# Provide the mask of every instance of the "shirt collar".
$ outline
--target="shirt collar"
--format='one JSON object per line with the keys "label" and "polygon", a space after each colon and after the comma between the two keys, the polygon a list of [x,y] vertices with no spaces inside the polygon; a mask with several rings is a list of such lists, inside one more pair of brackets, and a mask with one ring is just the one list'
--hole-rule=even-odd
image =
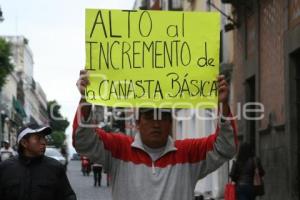
{"label": "shirt collar", "polygon": [[[174,141],[170,135],[168,138],[168,140],[166,146],[164,150],[164,151],[160,157],[161,157],[166,154],[173,151],[177,151],[177,148],[175,146]],[[134,142],[131,145],[132,147],[140,149],[149,154],[149,152],[145,149],[140,136],[140,133],[137,133],[134,138]]]}

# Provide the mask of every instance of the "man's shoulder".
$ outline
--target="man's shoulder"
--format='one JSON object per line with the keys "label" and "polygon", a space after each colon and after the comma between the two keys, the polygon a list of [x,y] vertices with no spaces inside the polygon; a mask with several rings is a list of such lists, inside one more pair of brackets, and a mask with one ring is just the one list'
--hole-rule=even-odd
{"label": "man's shoulder", "polygon": [[9,153],[13,153],[15,151],[11,148],[7,149],[3,148],[0,150],[0,152]]}
{"label": "man's shoulder", "polygon": [[63,168],[63,165],[57,160],[53,158],[46,156],[44,156],[43,161],[44,163],[50,166],[57,168]]}
{"label": "man's shoulder", "polygon": [[18,157],[19,156],[16,156],[12,157],[2,162],[0,162],[0,168],[3,169],[7,167],[10,167],[18,163],[19,162]]}
{"label": "man's shoulder", "polygon": [[115,141],[121,143],[131,144],[134,140],[134,137],[133,137],[121,132],[111,132],[111,133],[103,131],[103,129],[99,128],[97,129],[96,129],[98,133],[102,139],[103,140],[107,140],[105,141],[110,140]]}
{"label": "man's shoulder", "polygon": [[65,168],[64,168],[63,164],[62,164],[57,160],[53,158],[46,156],[44,156],[43,160],[43,164],[42,164],[44,169],[48,171],[57,172],[61,173],[65,172]]}

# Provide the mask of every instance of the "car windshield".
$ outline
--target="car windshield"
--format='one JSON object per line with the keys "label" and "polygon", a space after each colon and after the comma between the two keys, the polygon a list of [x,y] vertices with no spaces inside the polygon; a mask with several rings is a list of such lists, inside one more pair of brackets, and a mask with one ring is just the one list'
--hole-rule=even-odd
{"label": "car windshield", "polygon": [[55,149],[50,148],[46,148],[46,150],[45,154],[48,156],[62,157],[61,156],[61,155],[59,151]]}

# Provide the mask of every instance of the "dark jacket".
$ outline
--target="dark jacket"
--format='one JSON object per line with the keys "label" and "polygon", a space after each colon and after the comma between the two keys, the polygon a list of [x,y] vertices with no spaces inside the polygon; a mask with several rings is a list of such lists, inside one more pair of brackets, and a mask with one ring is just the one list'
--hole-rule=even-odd
{"label": "dark jacket", "polygon": [[264,176],[265,172],[261,164],[260,159],[256,158],[250,158],[245,162],[243,163],[235,161],[233,163],[230,174],[231,179],[239,185],[253,185],[253,181],[256,165],[258,168],[258,170],[261,177]]}
{"label": "dark jacket", "polygon": [[39,157],[35,158],[30,158],[20,155],[7,160],[0,164],[0,196],[1,200],[76,200],[76,196],[71,187],[67,178],[63,165],[54,159],[44,156]]}

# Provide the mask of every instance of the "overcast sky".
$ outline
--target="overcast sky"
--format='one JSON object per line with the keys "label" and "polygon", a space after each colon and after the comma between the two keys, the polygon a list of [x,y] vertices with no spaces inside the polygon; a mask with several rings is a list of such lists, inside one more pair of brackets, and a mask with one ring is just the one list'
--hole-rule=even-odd
{"label": "overcast sky", "polygon": [[[0,0],[0,5],[2,9],[5,20],[0,25],[0,35],[24,35],[29,41],[29,45],[33,53],[34,65],[34,79],[40,83],[46,94],[48,100],[56,99],[61,106],[62,115],[65,115],[71,123],[80,96],[77,91],[75,84],[78,78],[79,70],[83,68],[85,61],[84,39],[85,23],[84,19],[85,13],[85,8],[127,9],[133,9],[134,0]],[[70,126],[67,130],[67,134],[71,133]]]}

